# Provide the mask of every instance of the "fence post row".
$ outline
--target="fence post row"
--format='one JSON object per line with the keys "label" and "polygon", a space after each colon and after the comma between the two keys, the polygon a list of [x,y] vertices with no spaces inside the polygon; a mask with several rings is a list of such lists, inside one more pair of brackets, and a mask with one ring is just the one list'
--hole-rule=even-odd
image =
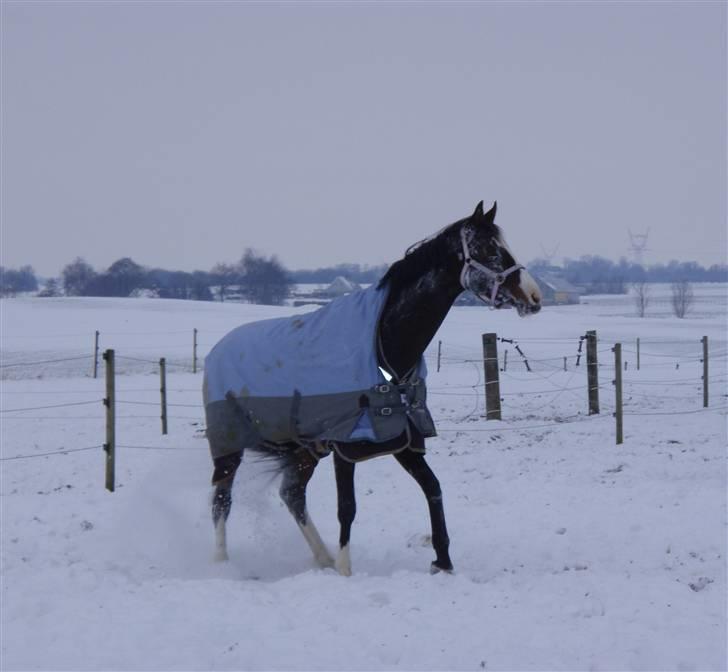
{"label": "fence post row", "polygon": [[95,332],[94,359],[93,372],[93,378],[97,380],[98,370],[98,364],[99,342],[99,332],[97,329]]}
{"label": "fence post row", "polygon": [[104,444],[104,450],[106,454],[106,487],[110,492],[114,492],[115,488],[115,371],[115,356],[113,348],[104,352],[103,357],[106,364],[106,397],[103,402],[106,408],[106,441]]}
{"label": "fence post row", "polygon": [[165,435],[168,433],[167,418],[167,398],[166,375],[166,358],[161,358],[159,362],[160,382],[161,406],[161,416],[162,434]]}
{"label": "fence post row", "polygon": [[497,348],[497,337],[495,333],[488,333],[482,335],[485,385],[486,413],[486,419],[501,419],[501,410],[499,384],[499,372]]}
{"label": "fence post row", "polygon": [[594,329],[586,332],[587,348],[586,346],[587,364],[588,395],[589,411],[589,415],[600,413],[599,402],[598,368],[597,351],[597,333]]}
{"label": "fence post row", "polygon": [[707,408],[709,405],[709,360],[708,335],[702,336],[703,354],[703,406]]}
{"label": "fence post row", "polygon": [[614,354],[615,376],[613,383],[615,386],[615,406],[616,432],[616,444],[623,444],[623,403],[622,390],[621,343],[615,343],[613,350]]}
{"label": "fence post row", "polygon": [[197,335],[198,331],[196,327],[193,330],[193,373],[197,373]]}

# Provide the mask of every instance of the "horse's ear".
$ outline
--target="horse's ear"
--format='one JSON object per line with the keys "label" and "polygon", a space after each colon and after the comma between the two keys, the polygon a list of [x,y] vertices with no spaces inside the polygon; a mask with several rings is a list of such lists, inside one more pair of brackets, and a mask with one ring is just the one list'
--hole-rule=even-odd
{"label": "horse's ear", "polygon": [[477,220],[481,219],[484,215],[483,205],[483,201],[481,200],[477,205],[473,214],[471,217],[471,219]]}
{"label": "horse's ear", "polygon": [[[492,207],[484,216],[487,222],[491,224],[494,223],[497,207],[497,201],[495,201]],[[482,207],[481,210],[482,213]],[[482,201],[481,204],[482,206]]]}

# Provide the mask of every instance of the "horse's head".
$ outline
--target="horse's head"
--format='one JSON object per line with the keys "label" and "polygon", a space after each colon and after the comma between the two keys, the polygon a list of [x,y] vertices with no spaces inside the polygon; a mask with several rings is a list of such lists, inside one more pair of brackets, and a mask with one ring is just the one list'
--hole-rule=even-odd
{"label": "horse's head", "polygon": [[538,312],[541,307],[541,292],[536,282],[523,266],[518,263],[505,242],[501,230],[494,222],[497,204],[484,214],[482,200],[470,218],[463,220],[460,230],[462,269],[460,276],[460,281],[464,289],[472,291],[478,298],[489,303],[496,309],[510,304],[517,309],[520,316]]}

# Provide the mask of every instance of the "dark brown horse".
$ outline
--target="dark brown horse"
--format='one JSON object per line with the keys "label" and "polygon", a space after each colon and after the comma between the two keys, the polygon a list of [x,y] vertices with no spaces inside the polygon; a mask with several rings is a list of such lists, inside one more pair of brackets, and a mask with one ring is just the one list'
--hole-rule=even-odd
{"label": "dark brown horse", "polygon": [[[466,289],[494,308],[513,306],[522,315],[539,312],[541,296],[537,285],[524,267],[517,263],[495,223],[496,204],[486,213],[481,201],[472,215],[456,222],[435,235],[412,246],[402,259],[393,264],[379,282],[379,287],[388,291],[377,325],[378,363],[393,387],[406,382],[418,367],[424,352],[459,295]],[[227,559],[225,524],[230,511],[233,480],[245,449],[274,456],[283,475],[280,494],[322,567],[334,566],[343,576],[352,574],[349,548],[350,532],[356,509],[354,486],[355,461],[345,458],[359,450],[371,454],[372,444],[368,441],[349,441],[346,446],[327,444],[328,452],[334,452],[340,528],[339,549],[336,560],[330,555],[306,509],[306,488],[322,453],[314,437],[297,437],[296,441],[276,443],[260,441],[228,448],[228,453],[214,459],[212,516],[216,532],[217,559]],[[449,554],[449,544],[440,485],[424,457],[425,440],[415,423],[408,421],[402,434],[377,446],[377,453],[390,453],[420,485],[428,501],[432,531],[432,542],[436,556],[430,571],[451,571],[453,567]],[[208,439],[214,420],[208,412]]]}

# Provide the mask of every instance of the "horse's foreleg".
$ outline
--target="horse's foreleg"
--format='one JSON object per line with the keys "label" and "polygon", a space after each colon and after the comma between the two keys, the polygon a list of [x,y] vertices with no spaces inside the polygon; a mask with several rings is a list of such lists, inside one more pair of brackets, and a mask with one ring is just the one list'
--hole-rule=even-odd
{"label": "horse's foreleg", "polygon": [[215,533],[216,548],[215,557],[217,561],[228,561],[226,538],[226,521],[229,515],[232,501],[231,493],[234,477],[242,458],[242,450],[241,452],[227,455],[214,459],[214,470],[212,483],[215,488],[212,503],[212,516]]}
{"label": "horse's foreleg", "polygon": [[423,454],[409,450],[405,450],[395,454],[396,459],[417,482],[422,489],[427,499],[431,519],[432,541],[436,555],[436,559],[431,566],[432,574],[441,571],[452,571],[453,566],[449,556],[449,539],[446,526],[440,485],[438,480],[426,462]]}
{"label": "horse's foreleg", "polygon": [[320,536],[307,511],[306,502],[306,488],[317,464],[316,460],[307,453],[301,453],[298,459],[292,460],[286,467],[283,473],[283,479],[280,489],[280,495],[290,512],[293,516],[312,551],[317,562],[322,567],[334,567],[334,561]]}
{"label": "horse's foreleg", "polygon": [[341,575],[351,576],[351,564],[349,544],[351,527],[356,513],[356,507],[354,487],[354,464],[346,461],[335,452],[334,459],[338,501],[338,518],[340,525],[339,550],[335,566]]}

